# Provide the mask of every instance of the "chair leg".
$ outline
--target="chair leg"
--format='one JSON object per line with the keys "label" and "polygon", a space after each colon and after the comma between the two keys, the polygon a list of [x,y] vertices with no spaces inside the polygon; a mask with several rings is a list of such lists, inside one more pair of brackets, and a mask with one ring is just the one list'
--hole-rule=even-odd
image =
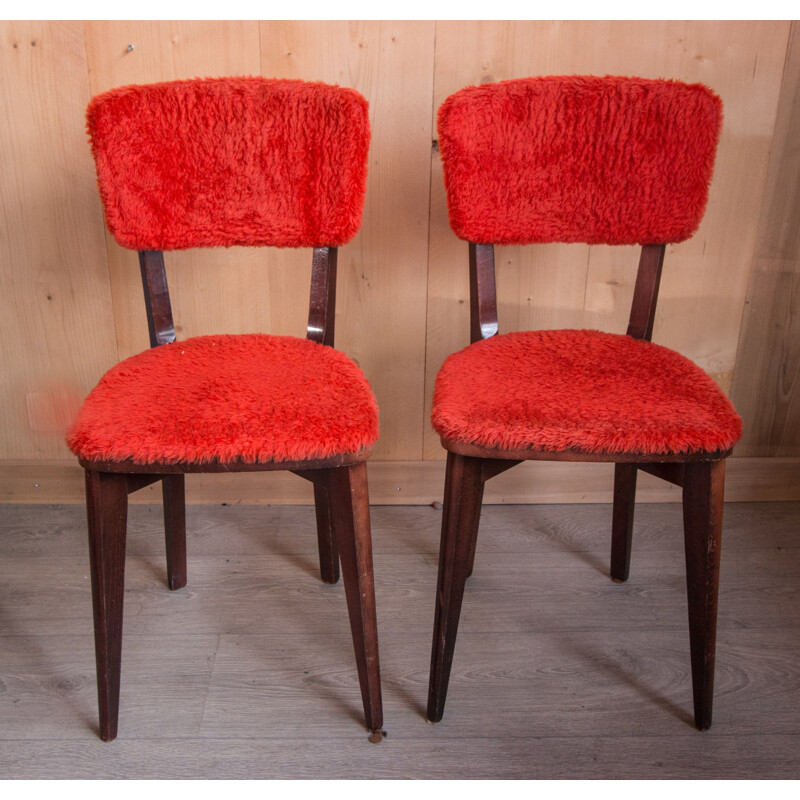
{"label": "chair leg", "polygon": [[427,712],[428,720],[435,723],[442,719],[451,669],[463,595],[480,514],[483,482],[480,459],[462,456],[448,451],[447,462],[439,566]]}
{"label": "chair leg", "polygon": [[691,655],[695,724],[698,729],[705,730],[711,726],[712,713],[717,609],[724,488],[725,460],[686,463],[684,476],[683,499],[685,543]]}
{"label": "chair leg", "polygon": [[612,528],[612,541],[610,574],[612,579],[617,582],[623,582],[627,580],[629,575],[637,477],[637,467],[633,464],[615,464]]}
{"label": "chair leg", "polygon": [[331,512],[330,495],[325,486],[315,482],[314,492],[321,580],[326,583],[333,584],[338,582],[340,576],[339,567],[339,555],[331,521]]}
{"label": "chair leg", "polygon": [[127,511],[127,480],[124,474],[102,473],[86,470],[86,492],[93,608],[100,726],[100,738],[105,741],[113,740],[117,734],[120,684],[125,554]]}
{"label": "chair leg", "polygon": [[162,479],[162,489],[165,531],[168,586],[172,591],[184,587],[187,582],[185,505],[185,479],[183,473],[174,475],[165,475]]}
{"label": "chair leg", "polygon": [[476,490],[477,494],[476,502],[478,510],[474,517],[467,568],[467,578],[471,577],[473,573],[480,519],[480,514],[482,505],[485,481],[481,480]]}
{"label": "chair leg", "polygon": [[383,721],[372,554],[366,462],[350,466],[331,469],[328,474],[328,480],[333,526],[341,560],[341,567],[367,728],[375,733],[381,729]]}

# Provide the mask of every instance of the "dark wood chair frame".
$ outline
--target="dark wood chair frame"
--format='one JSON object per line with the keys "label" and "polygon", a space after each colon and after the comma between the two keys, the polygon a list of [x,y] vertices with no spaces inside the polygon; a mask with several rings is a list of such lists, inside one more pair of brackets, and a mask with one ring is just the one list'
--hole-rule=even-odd
{"label": "dark wood chair frame", "polygon": [[[448,450],[427,717],[432,723],[442,720],[466,579],[472,574],[485,481],[526,460],[615,462],[610,576],[615,582],[625,582],[629,574],[637,474],[641,470],[682,487],[691,659],[695,725],[702,731],[711,726],[725,459],[732,450],[658,455],[627,453],[609,455],[575,450],[552,452],[531,449],[509,450],[487,448],[442,438],[442,445]],[[473,343],[498,333],[498,324],[493,245],[469,243],[471,339]],[[627,334],[646,341],[651,339],[665,249],[665,245],[647,245],[642,247]]]}
{"label": "dark wood chair frame", "polygon": [[[101,739],[109,741],[117,736],[119,702],[126,532],[128,494],[161,480],[163,495],[168,585],[173,591],[187,584],[184,474],[288,470],[313,483],[322,581],[330,584],[338,582],[340,560],[367,728],[375,733],[382,728],[382,713],[366,462],[371,452],[367,449],[358,453],[294,462],[247,463],[240,461],[221,463],[147,463],[79,460],[85,471]],[[313,250],[313,257],[307,339],[333,347],[336,286],[337,248],[321,247]],[[162,251],[143,251],[139,253],[151,347],[156,347],[176,340]]]}

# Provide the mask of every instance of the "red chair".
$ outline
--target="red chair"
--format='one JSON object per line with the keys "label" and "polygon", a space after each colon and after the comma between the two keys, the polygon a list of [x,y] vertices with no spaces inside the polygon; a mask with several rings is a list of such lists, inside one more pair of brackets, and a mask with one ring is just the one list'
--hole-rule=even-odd
{"label": "red chair", "polygon": [[[725,396],[705,373],[682,355],[650,342],[665,246],[692,236],[705,209],[721,123],[721,100],[705,87],[675,82],[606,77],[550,77],[518,80],[464,89],[448,98],[439,110],[438,124],[451,228],[469,244],[472,344],[445,360],[436,381],[432,421],[448,453],[435,620],[427,716],[434,722],[442,719],[465,583],[472,571],[485,481],[525,460],[615,462],[611,578],[621,582],[628,578],[637,470],[645,471],[682,487],[695,719],[700,730],[711,724],[720,543],[725,459],[741,434],[741,421]],[[493,244],[528,244],[549,242],[643,246],[626,336],[587,330],[552,330],[498,334]]]}
{"label": "red chair", "polygon": [[[68,444],[85,469],[93,597],[101,739],[110,740],[117,736],[127,503],[129,493],[160,480],[163,490],[169,587],[176,590],[186,584],[184,477],[186,473],[289,470],[314,483],[322,581],[337,582],[340,557],[367,728],[379,731],[382,720],[366,462],[378,434],[378,409],[367,379],[352,361],[333,348],[337,250],[359,230],[364,200],[370,132],[367,103],[358,92],[317,83],[256,78],[185,81],[119,88],[94,98],[88,107],[88,125],[108,227],[120,245],[139,251],[152,348],[113,367],[89,395],[68,434]],[[314,248],[307,339],[259,334],[200,336],[176,343],[162,250],[236,245]]]}

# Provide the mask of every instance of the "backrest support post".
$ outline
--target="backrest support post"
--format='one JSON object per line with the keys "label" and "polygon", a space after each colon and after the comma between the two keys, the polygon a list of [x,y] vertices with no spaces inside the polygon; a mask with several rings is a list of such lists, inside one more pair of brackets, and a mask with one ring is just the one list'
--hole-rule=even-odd
{"label": "backrest support post", "polygon": [[470,314],[471,324],[470,329],[471,343],[490,338],[498,333],[498,322],[494,258],[494,246],[490,244],[477,244],[469,242],[470,295]]}
{"label": "backrest support post", "polygon": [[139,260],[142,278],[151,347],[174,342],[176,338],[162,250],[144,250],[139,252]]}
{"label": "backrest support post", "polygon": [[336,296],[337,262],[338,251],[336,247],[320,247],[314,249],[313,254],[308,325],[307,330],[307,338],[324,345],[329,346],[334,346]]}
{"label": "backrest support post", "polygon": [[661,275],[666,245],[662,244],[643,245],[640,258],[627,334],[634,338],[650,341],[652,336]]}

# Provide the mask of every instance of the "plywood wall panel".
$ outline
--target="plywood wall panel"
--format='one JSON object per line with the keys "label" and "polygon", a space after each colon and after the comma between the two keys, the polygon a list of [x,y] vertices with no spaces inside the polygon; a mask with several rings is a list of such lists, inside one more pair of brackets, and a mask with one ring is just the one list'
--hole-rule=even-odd
{"label": "plywood wall panel", "polygon": [[81,398],[116,359],[108,275],[103,244],[103,222],[84,134],[83,112],[90,95],[81,23],[5,22],[0,33],[0,95],[3,111],[0,118],[0,295],[4,307],[0,319],[0,452],[3,458],[31,459],[69,457],[62,433]]}
{"label": "plywood wall panel", "polygon": [[93,21],[84,23],[92,93],[98,93],[121,85],[205,77],[259,74],[259,29],[257,23],[240,21],[116,21]]}
{"label": "plywood wall panel", "polygon": [[373,386],[381,411],[381,434],[374,458],[393,460],[419,459],[422,452],[429,198],[434,30],[433,22],[261,22],[262,74],[338,83],[358,90],[369,100],[372,137],[365,211],[361,233],[340,251],[337,345],[361,365]]}
{"label": "plywood wall panel", "polygon": [[800,24],[794,21],[783,76],[780,105],[773,138],[766,193],[757,234],[733,382],[732,397],[745,422],[745,433],[736,453],[743,455],[776,457],[800,455],[800,147]]}

